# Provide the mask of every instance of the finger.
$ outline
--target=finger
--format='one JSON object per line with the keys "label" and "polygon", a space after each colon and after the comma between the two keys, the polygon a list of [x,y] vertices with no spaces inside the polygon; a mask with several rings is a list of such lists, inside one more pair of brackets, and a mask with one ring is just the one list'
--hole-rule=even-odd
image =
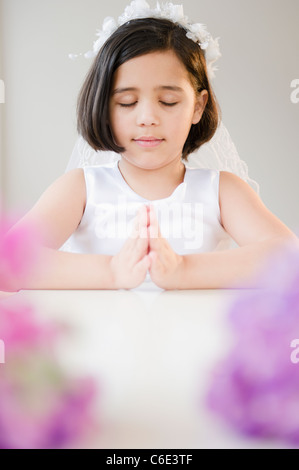
{"label": "finger", "polygon": [[139,237],[144,239],[148,239],[148,233],[147,229],[148,221],[148,213],[147,206],[142,206],[139,210],[139,215],[138,213],[139,221]]}
{"label": "finger", "polygon": [[123,259],[127,260],[126,262],[128,266],[133,266],[143,257],[148,254],[149,250],[148,238],[139,238],[139,236],[136,238],[128,238],[122,248],[122,253]]}
{"label": "finger", "polygon": [[166,267],[169,263],[169,261],[172,255],[172,248],[167,240],[163,237],[161,235],[157,238],[153,238],[149,237],[149,250],[152,251],[156,252],[159,258],[160,263],[164,266]]}
{"label": "finger", "polygon": [[149,245],[148,238],[147,238],[142,237],[137,239],[132,251],[131,255],[133,260],[139,260],[149,252]]}
{"label": "finger", "polygon": [[149,254],[149,256],[151,259],[152,265],[157,262],[158,258],[158,256],[156,252],[155,251],[151,251]]}
{"label": "finger", "polygon": [[151,250],[155,250],[159,251],[161,246],[161,238],[152,235],[156,235],[155,230],[156,230],[154,227],[150,226],[146,229],[148,229],[148,239],[149,247]]}
{"label": "finger", "polygon": [[151,260],[150,255],[145,255],[135,266],[135,271],[140,274],[146,274],[147,270],[150,268],[151,264]]}
{"label": "finger", "polygon": [[139,235],[139,223],[138,216],[137,216],[133,219],[131,231],[129,237],[131,239],[137,239]]}
{"label": "finger", "polygon": [[167,266],[168,262],[168,248],[164,240],[160,238],[155,238],[157,239],[151,239],[149,245],[150,249],[150,253],[156,253],[153,255],[153,260],[164,266]]}
{"label": "finger", "polygon": [[149,208],[149,216],[150,224],[148,228],[149,246],[151,250],[154,250],[160,253],[163,248],[165,244],[165,240],[162,236],[161,233],[157,216],[153,205],[152,204]]}
{"label": "finger", "polygon": [[154,251],[150,251],[149,255],[151,262],[149,270],[151,274],[161,274],[161,273],[163,269],[163,265],[160,260],[158,253]]}
{"label": "finger", "polygon": [[149,210],[149,234],[150,238],[156,239],[161,237],[160,227],[159,226],[158,220],[156,215],[155,210],[153,205],[150,205]]}
{"label": "finger", "polygon": [[137,214],[133,220],[131,233],[130,234],[130,238],[135,239],[141,236],[142,234],[143,238],[147,238],[147,233],[145,233],[145,231],[144,227],[146,227],[147,223],[147,210],[146,206],[143,205],[138,209]]}

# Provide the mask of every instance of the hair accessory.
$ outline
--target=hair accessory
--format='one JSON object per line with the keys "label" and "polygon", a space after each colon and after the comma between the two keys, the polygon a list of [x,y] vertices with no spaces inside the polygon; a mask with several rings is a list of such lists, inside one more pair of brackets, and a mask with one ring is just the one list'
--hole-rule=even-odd
{"label": "hair accessory", "polygon": [[[151,9],[148,3],[144,0],[133,0],[125,9],[123,14],[119,17],[117,23],[113,17],[108,17],[104,19],[102,29],[98,31],[96,35],[99,38],[94,42],[93,49],[84,54],[84,58],[92,58],[96,56],[100,49],[109,37],[121,26],[131,20],[142,18],[158,18],[167,19],[183,27],[186,31],[186,36],[198,44],[201,49],[205,52],[205,57],[210,78],[214,78],[214,74],[217,69],[214,64],[221,56],[219,48],[218,38],[214,39],[207,31],[205,25],[200,23],[190,24],[188,18],[184,14],[182,5],[175,5],[169,2],[161,5],[158,1],[156,8]],[[70,59],[76,59],[79,54],[69,54]]]}

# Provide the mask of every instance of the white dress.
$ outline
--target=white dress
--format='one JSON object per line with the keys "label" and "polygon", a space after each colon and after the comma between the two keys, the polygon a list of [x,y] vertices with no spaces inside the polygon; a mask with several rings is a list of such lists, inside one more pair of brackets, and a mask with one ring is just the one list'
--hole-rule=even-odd
{"label": "white dress", "polygon": [[[134,220],[140,207],[149,203],[153,205],[157,216],[162,236],[166,238],[175,252],[182,255],[204,252],[228,248],[231,240],[223,228],[220,221],[219,194],[219,170],[191,168],[186,165],[184,180],[168,198],[150,201],[135,193],[125,180],[118,167],[118,161],[100,166],[90,166],[83,168],[85,177],[86,189],[86,205],[83,217],[77,229],[61,248],[61,250],[79,253],[90,253],[112,255],[117,254],[132,231]],[[147,281],[151,280],[147,275]]]}

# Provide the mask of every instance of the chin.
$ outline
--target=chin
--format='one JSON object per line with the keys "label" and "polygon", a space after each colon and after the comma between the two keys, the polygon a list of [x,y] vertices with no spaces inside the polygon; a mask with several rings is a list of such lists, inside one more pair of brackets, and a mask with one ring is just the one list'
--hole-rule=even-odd
{"label": "chin", "polygon": [[147,156],[142,156],[135,159],[129,158],[125,156],[123,156],[124,160],[129,164],[138,168],[143,169],[151,170],[158,169],[166,165],[171,162],[164,161],[164,162],[160,161],[156,161],[158,160],[152,156],[146,155]]}
{"label": "chin", "polygon": [[161,158],[161,156],[147,153],[142,155],[137,156],[134,158],[130,158],[124,157],[126,161],[132,165],[136,166],[140,168],[149,169],[157,169],[162,168],[168,165],[174,164],[177,161],[182,159],[179,157],[174,158],[169,156],[168,158]]}

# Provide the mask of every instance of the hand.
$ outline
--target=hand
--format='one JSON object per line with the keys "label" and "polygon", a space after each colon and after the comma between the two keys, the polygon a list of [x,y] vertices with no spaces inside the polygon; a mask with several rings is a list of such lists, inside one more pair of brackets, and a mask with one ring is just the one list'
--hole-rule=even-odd
{"label": "hand", "polygon": [[164,289],[177,289],[182,288],[183,273],[184,267],[184,257],[174,252],[166,239],[162,237],[156,215],[153,206],[148,207],[149,224],[148,229],[150,256],[151,262],[149,270],[152,281],[158,286]]}
{"label": "hand", "polygon": [[120,252],[111,258],[110,265],[112,273],[113,285],[114,289],[131,289],[139,286],[144,281],[151,262],[150,258],[148,254],[149,248],[147,228],[148,222],[147,211],[146,206],[142,206],[140,209],[134,222],[132,233],[125,243]]}

